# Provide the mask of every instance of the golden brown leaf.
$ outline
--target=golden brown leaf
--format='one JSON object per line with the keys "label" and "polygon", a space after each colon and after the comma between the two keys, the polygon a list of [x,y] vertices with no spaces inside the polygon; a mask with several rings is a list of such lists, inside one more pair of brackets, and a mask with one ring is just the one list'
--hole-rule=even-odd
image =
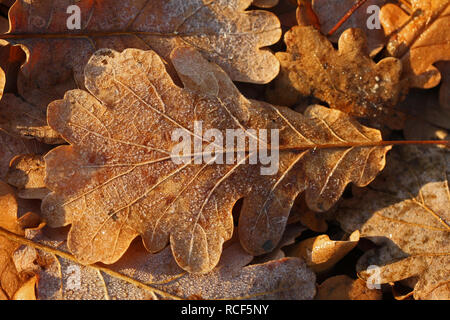
{"label": "golden brown leaf", "polygon": [[435,86],[439,83],[441,76],[439,72],[433,64],[438,61],[443,60],[450,60],[450,34],[448,31],[450,27],[450,0],[412,0],[411,3],[414,13],[410,16],[399,7],[394,4],[387,4],[381,8],[380,20],[385,32],[389,37],[387,48],[388,52],[393,56],[401,59],[404,68],[403,72],[411,87],[424,88],[430,88]]}
{"label": "golden brown leaf", "polygon": [[399,82],[402,68],[399,60],[389,57],[376,63],[368,56],[365,37],[362,31],[358,29],[349,29],[343,32],[339,40],[339,50],[336,51],[326,37],[312,27],[304,27],[298,26],[293,28],[285,34],[285,40],[287,47],[287,52],[278,52],[276,55],[281,64],[281,71],[274,84],[274,88],[268,90],[268,98],[272,103],[282,105],[293,105],[302,97],[311,95],[326,102],[332,107],[358,117],[369,117],[395,128],[402,127],[402,116],[393,109],[402,94],[402,88]]}
{"label": "golden brown leaf", "polygon": [[317,273],[323,272],[329,270],[357,245],[359,240],[359,232],[355,231],[350,236],[348,241],[331,241],[328,235],[322,235],[304,240],[292,247],[289,253],[289,255],[303,258],[312,270]]}
{"label": "golden brown leaf", "polygon": [[[26,282],[27,278],[25,274],[20,274],[15,267],[12,259],[12,255],[19,245],[15,242],[10,240],[2,235],[0,235],[0,298],[5,299],[12,299],[14,295],[22,286]],[[4,182],[0,181],[0,228],[16,234],[23,235],[24,232],[18,219],[18,215],[24,213],[28,212],[28,210],[35,207],[30,203],[21,200],[20,205],[15,196],[14,190]]]}
{"label": "golden brown leaf", "polygon": [[345,275],[340,275],[338,276],[334,276],[327,279],[318,286],[317,294],[315,298],[317,300],[382,300],[382,295],[381,290],[377,289],[369,289],[366,284],[366,282],[360,279],[355,280]]}
{"label": "golden brown leaf", "polygon": [[[194,49],[178,48],[172,54],[171,59],[186,88],[179,88],[165,71],[163,62],[155,52],[129,49],[121,53],[110,50],[100,50],[92,57],[85,70],[87,92],[80,90],[68,91],[63,99],[49,104],[48,123],[72,145],[56,147],[46,155],[46,185],[53,192],[43,200],[43,213],[50,226],[57,227],[72,224],[68,244],[69,248],[82,263],[104,262],[113,263],[122,255],[136,236],[141,235],[147,249],[152,252],[159,252],[170,242],[175,258],[181,267],[191,272],[208,272],[218,263],[223,244],[233,233],[232,207],[239,198],[245,197],[239,221],[239,235],[243,247],[255,256],[272,251],[282,236],[293,201],[304,190],[307,206],[318,211],[328,210],[339,197],[347,184],[367,185],[383,167],[389,146],[376,146],[382,140],[379,131],[362,126],[343,113],[316,105],[311,107],[302,115],[282,106],[278,108],[262,102],[248,100],[241,95],[227,75],[216,65],[207,61]],[[194,121],[203,121],[203,130],[215,128],[225,137],[228,129],[240,129],[264,148],[270,147],[250,133],[250,129],[279,129],[279,160],[273,161],[274,170],[261,175],[262,164],[250,165],[244,156],[237,162],[237,153],[254,153],[255,149],[227,149],[216,145],[218,155],[233,156],[233,164],[216,164],[209,160],[199,164],[192,163],[192,153],[187,156],[187,163],[178,164],[172,160],[171,153],[179,142],[170,140],[173,130],[180,129],[190,138],[200,139],[194,129]],[[213,141],[203,138],[203,149]]]}
{"label": "golden brown leaf", "polygon": [[[11,9],[10,15],[11,25],[8,41],[25,45],[28,50],[28,62],[22,69],[19,87],[21,95],[28,101],[34,104],[45,107],[47,103],[61,97],[67,90],[83,86],[83,69],[90,56],[99,48],[109,48],[117,50],[128,48],[151,49],[156,51],[168,61],[169,55],[173,48],[180,45],[194,47],[201,51],[204,56],[222,66],[234,80],[261,83],[266,83],[273,79],[278,72],[279,66],[275,58],[269,51],[260,49],[278,41],[281,35],[279,23],[275,15],[265,11],[244,11],[251,4],[251,0],[211,1],[205,0],[180,0],[168,2],[164,0],[145,1],[141,0],[100,0],[96,1],[84,0],[76,2],[81,10],[81,30],[67,30],[67,8],[74,2],[67,0],[47,0],[31,1],[19,0]],[[53,37],[57,33],[61,37]]]}
{"label": "golden brown leaf", "polygon": [[32,276],[34,277],[29,278],[16,292],[13,297],[13,300],[36,300],[35,288],[38,281],[37,276]]}
{"label": "golden brown leaf", "polygon": [[[450,200],[449,195],[450,155],[448,149],[409,146],[397,149],[391,156],[388,165],[380,177],[363,193],[356,193],[356,198],[343,201],[337,218],[346,231],[361,230],[361,236],[366,237],[382,247],[369,251],[362,257],[357,266],[360,275],[364,280],[370,277],[378,283],[388,283],[417,276],[419,279],[414,289],[414,298],[419,299],[449,299],[450,287]],[[372,270],[366,270],[370,265]]]}
{"label": "golden brown leaf", "polygon": [[244,11],[251,4],[251,0],[216,1],[212,0],[180,0],[167,2],[166,0],[121,0],[79,0],[76,4],[81,10],[81,29],[69,30],[67,26],[69,16],[67,12],[68,7],[74,4],[72,0],[40,0],[36,1],[18,0],[10,10],[11,29],[9,33],[3,37],[11,43],[22,45],[27,54],[27,61],[20,71],[17,87],[19,95],[0,102],[0,117],[6,118],[6,124],[0,122],[0,127],[14,133],[33,136],[47,143],[61,143],[47,128],[35,129],[45,125],[45,109],[51,101],[62,98],[67,90],[83,87],[83,69],[90,56],[99,48],[109,48],[121,51],[126,48],[153,49],[166,59],[166,67],[171,70],[169,55],[173,48],[180,45],[193,47],[201,51],[204,56],[222,66],[234,80],[247,82],[266,83],[272,80],[279,72],[279,63],[271,52],[262,48],[277,42],[281,35],[280,23],[274,14],[264,11]]}
{"label": "golden brown leaf", "polygon": [[[234,242],[226,248],[217,267],[208,273],[202,275],[188,274],[178,266],[168,247],[157,254],[150,254],[138,243],[134,243],[126,254],[116,263],[105,268],[97,265],[84,266],[71,259],[39,249],[24,246],[14,254],[14,259],[19,269],[26,270],[32,266],[32,271],[40,275],[37,289],[38,299],[172,299],[177,298],[190,299],[194,297],[204,299],[312,299],[315,293],[315,276],[300,259],[290,258],[272,261],[263,264],[249,265],[253,258],[240,247],[239,242]],[[64,253],[67,248],[65,244],[66,234],[44,229],[27,230],[27,237],[38,243],[59,250]],[[31,261],[39,261],[33,265]]]}

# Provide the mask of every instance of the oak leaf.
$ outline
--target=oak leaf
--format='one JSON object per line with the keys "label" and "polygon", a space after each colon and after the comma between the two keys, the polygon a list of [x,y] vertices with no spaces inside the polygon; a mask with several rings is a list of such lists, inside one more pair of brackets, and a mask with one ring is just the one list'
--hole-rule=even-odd
{"label": "oak leaf", "polygon": [[382,294],[381,290],[377,289],[368,289],[366,282],[360,279],[353,279],[345,275],[337,275],[339,276],[334,276],[327,279],[318,286],[317,293],[315,297],[316,300],[382,300]]}
{"label": "oak leaf", "polygon": [[13,297],[13,300],[36,300],[36,296],[35,289],[38,280],[37,276],[32,276],[17,290]]}
{"label": "oak leaf", "polygon": [[205,57],[217,63],[224,68],[233,80],[258,83],[267,83],[277,75],[280,66],[271,52],[260,48],[276,43],[281,35],[280,25],[275,15],[265,11],[244,11],[251,4],[251,0],[211,1],[205,0],[150,1],[134,0],[102,0],[96,1],[86,0],[78,1],[76,5],[81,9],[81,29],[69,30],[67,26],[68,17],[67,8],[74,3],[70,0],[43,0],[35,1],[17,0],[10,11],[11,28],[5,38],[12,43],[25,46],[27,53],[27,62],[22,68],[19,79],[19,94],[27,101],[35,105],[45,108],[49,102],[62,97],[65,91],[83,86],[83,69],[90,56],[99,48],[111,48],[119,51],[128,48],[151,49],[156,51],[169,62],[168,57],[173,48],[180,45],[193,47],[200,51]]}
{"label": "oak leaf", "polygon": [[[127,49],[121,53],[111,50],[99,50],[90,60],[85,69],[87,91],[75,90],[67,92],[64,99],[50,103],[48,110],[48,124],[72,145],[54,148],[46,156],[46,185],[53,192],[43,200],[42,213],[51,227],[72,225],[68,238],[68,247],[81,262],[87,264],[99,261],[110,263],[117,261],[137,235],[141,235],[145,246],[151,252],[159,252],[170,242],[175,259],[183,269],[197,273],[210,271],[219,261],[222,245],[233,233],[232,208],[237,200],[244,198],[239,220],[239,235],[242,246],[255,256],[272,251],[282,236],[293,201],[304,190],[307,204],[314,210],[323,211],[331,207],[350,181],[362,187],[371,182],[384,166],[386,153],[391,147],[378,145],[381,139],[380,131],[362,126],[343,113],[316,105],[311,107],[302,115],[284,107],[275,107],[266,103],[247,99],[241,95],[225,72],[216,65],[205,60],[196,50],[178,47],[171,55],[171,59],[185,88],[178,87],[165,70],[163,62],[155,52]],[[206,149],[215,142],[196,133],[194,121],[202,121],[203,130],[216,128],[224,138],[228,129],[241,130],[248,139],[245,149],[215,145],[217,157],[225,155],[232,158],[232,164],[215,164],[211,159],[198,164],[192,163],[194,154],[191,150],[181,165],[172,160],[174,149],[180,142],[171,140],[171,134],[177,129],[185,133],[190,140],[198,139],[204,149],[196,154],[206,155]],[[249,165],[247,158],[256,151],[248,146],[251,139],[272,152],[279,152],[279,159],[273,161],[275,170],[262,174],[267,167],[261,163]],[[279,147],[258,136],[249,130],[271,129],[279,133]]]}
{"label": "oak leaf", "polygon": [[[238,242],[228,244],[217,267],[208,273],[201,275],[187,273],[178,266],[168,247],[157,254],[151,254],[138,243],[134,243],[123,257],[116,263],[105,268],[99,265],[83,266],[71,257],[67,257],[66,236],[61,230],[44,228],[27,230],[27,237],[35,243],[47,246],[44,250],[23,246],[14,253],[14,260],[19,270],[28,270],[39,274],[37,289],[38,298],[43,300],[54,299],[165,299],[312,299],[315,293],[315,276],[300,259],[292,258],[279,259],[261,264],[249,264],[254,257],[244,251]],[[56,250],[49,253],[48,248]]]}
{"label": "oak leaf", "polygon": [[349,240],[345,241],[333,241],[326,234],[304,240],[293,246],[290,250],[289,255],[303,258],[307,264],[314,272],[318,273],[326,271],[330,269],[355,247],[358,243],[360,235],[357,230],[350,235]]}
{"label": "oak leaf", "polygon": [[[350,28],[359,28],[366,34],[368,49],[371,57],[375,56],[384,46],[386,42],[386,38],[383,29],[375,27],[371,29],[368,28],[368,22],[372,23],[376,23],[378,16],[375,11],[368,11],[368,7],[375,6],[381,7],[386,2],[383,0],[368,0],[352,14],[350,18],[334,33],[329,38],[333,43],[337,43],[339,38],[343,31]],[[312,8],[316,14],[320,22],[320,29],[323,34],[327,34],[352,7],[359,0],[312,0]],[[301,12],[298,12],[297,16],[301,16]]]}
{"label": "oak leaf", "polygon": [[339,40],[339,50],[335,50],[326,37],[312,27],[296,26],[285,34],[287,52],[278,52],[276,55],[281,64],[281,71],[274,83],[274,87],[268,90],[268,97],[270,102],[283,105],[293,105],[302,97],[311,95],[326,102],[332,107],[358,117],[369,117],[394,128],[402,127],[402,115],[393,109],[401,97],[403,90],[400,80],[402,66],[399,60],[391,57],[383,59],[377,64],[368,56],[365,37],[362,31],[358,29],[348,29],[343,32]]}
{"label": "oak leaf", "polygon": [[[391,156],[384,172],[371,185],[365,192],[356,193],[355,198],[343,201],[337,217],[345,231],[361,230],[361,236],[368,238],[382,247],[367,252],[360,260],[357,266],[360,275],[364,280],[373,275],[372,279],[380,283],[394,282],[413,277],[419,277],[414,289],[414,299],[449,299],[450,287],[450,201],[449,196],[450,154],[448,149],[409,146],[397,149]],[[378,272],[366,269],[370,266],[379,266]]]}
{"label": "oak leaf", "polygon": [[[13,299],[14,295],[28,280],[27,274],[21,273],[17,270],[12,259],[12,255],[19,246],[16,242],[12,241],[4,236],[0,234],[0,300],[7,299]],[[24,231],[20,222],[19,217],[24,220],[25,218],[24,214],[34,209],[37,209],[34,203],[24,200],[18,200],[13,189],[4,182],[0,181],[0,228],[19,235],[23,235]]]}
{"label": "oak leaf", "polygon": [[443,60],[450,60],[450,35],[448,31],[450,26],[450,0],[413,0],[411,3],[413,12],[411,16],[394,4],[387,4],[381,8],[380,16],[380,20],[385,32],[389,37],[387,48],[388,52],[393,56],[401,59],[403,66],[403,77],[407,79],[410,86],[420,88],[430,88],[436,86],[441,79],[441,75],[433,64],[438,61]]}

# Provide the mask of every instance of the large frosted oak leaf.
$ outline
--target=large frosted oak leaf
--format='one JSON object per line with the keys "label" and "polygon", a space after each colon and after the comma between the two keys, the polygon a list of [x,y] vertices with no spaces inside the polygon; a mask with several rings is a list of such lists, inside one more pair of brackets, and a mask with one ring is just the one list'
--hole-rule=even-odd
{"label": "large frosted oak leaf", "polygon": [[[159,0],[96,0],[82,0],[75,3],[71,0],[41,0],[37,1],[17,0],[9,13],[11,26],[9,33],[5,36],[11,43],[25,45],[27,52],[27,62],[23,67],[19,76],[19,90],[22,97],[31,103],[45,107],[53,100],[61,98],[66,90],[83,87],[83,69],[91,55],[100,48],[110,48],[120,51],[126,48],[151,49],[167,59],[173,48],[180,45],[196,48],[207,58],[219,64],[236,81],[267,83],[275,77],[279,70],[278,61],[270,51],[261,48],[275,44],[281,36],[280,23],[274,14],[259,10],[244,11],[251,5],[252,0],[177,0],[173,1]],[[68,7],[75,4],[81,9],[81,29],[68,29],[69,18]]]}
{"label": "large frosted oak leaf", "polygon": [[[121,53],[111,50],[99,50],[90,60],[85,69],[85,84],[88,91],[76,90],[67,92],[64,99],[50,103],[48,110],[48,124],[72,145],[55,148],[46,155],[46,185],[53,192],[43,200],[43,214],[50,225],[55,227],[72,224],[68,239],[68,247],[82,263],[102,262],[113,263],[122,255],[135,237],[141,234],[145,247],[152,252],[160,251],[170,242],[175,259],[182,268],[192,272],[208,272],[218,263],[223,242],[231,237],[233,230],[232,207],[237,200],[244,198],[239,224],[240,241],[244,249],[255,255],[271,251],[279,241],[284,230],[290,209],[296,196],[306,189],[305,199],[310,208],[320,211],[329,209],[339,197],[348,183],[367,185],[383,167],[388,146],[380,146],[381,135],[378,131],[360,125],[339,111],[313,105],[302,115],[282,106],[278,108],[263,102],[248,100],[241,95],[225,72],[216,65],[204,59],[196,50],[178,47],[170,57],[185,88],[178,87],[166,71],[162,60],[155,52],[127,49]],[[203,132],[215,128],[224,138],[228,129],[241,130],[247,137],[246,145],[236,148],[224,147],[215,140],[198,134],[193,121],[202,122]],[[177,128],[193,140],[201,143],[203,148],[200,152],[189,148],[186,162],[179,164],[170,157],[179,141],[172,141],[171,136]],[[271,148],[269,154],[279,153],[279,161],[272,161],[276,168],[269,176],[260,174],[267,165],[248,163],[255,150],[251,140],[263,148]],[[279,130],[279,146],[268,144],[258,129]],[[217,148],[214,157],[196,164],[193,160],[194,151],[203,156],[212,145]],[[225,154],[234,160],[225,164],[214,163],[214,158]]]}

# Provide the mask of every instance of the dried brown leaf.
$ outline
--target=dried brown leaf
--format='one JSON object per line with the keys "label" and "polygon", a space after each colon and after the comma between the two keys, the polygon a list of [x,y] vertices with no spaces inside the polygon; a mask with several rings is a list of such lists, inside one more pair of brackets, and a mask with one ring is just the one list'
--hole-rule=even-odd
{"label": "dried brown leaf", "polygon": [[[127,48],[153,49],[166,59],[166,67],[171,70],[169,55],[173,48],[180,45],[193,47],[201,51],[204,56],[222,66],[234,80],[257,83],[267,83],[277,75],[279,70],[279,63],[271,52],[261,48],[276,43],[281,35],[280,24],[275,15],[265,11],[244,11],[251,4],[251,0],[216,1],[212,0],[180,0],[167,2],[166,0],[121,0],[79,0],[76,4],[81,10],[81,29],[69,30],[67,26],[68,17],[67,8],[73,4],[73,0],[40,0],[36,1],[18,0],[10,10],[11,30],[3,37],[11,43],[22,45],[27,54],[27,61],[20,71],[17,85],[19,95],[6,101],[0,101],[0,116],[15,120],[7,127],[0,126],[15,133],[45,125],[45,109],[51,101],[62,98],[67,90],[83,87],[83,69],[90,56],[99,48],[108,48],[120,50]],[[19,133],[31,135],[48,143],[59,143],[50,131],[38,132],[34,131]],[[20,111],[16,110],[16,103],[20,104]]]}
{"label": "dried brown leaf", "polygon": [[32,276],[17,290],[13,297],[13,300],[36,300],[36,297],[35,288],[37,284],[38,280],[37,276]]}
{"label": "dried brown leaf", "polygon": [[[15,293],[24,285],[27,280],[27,275],[19,273],[14,264],[12,259],[12,255],[19,245],[15,242],[10,240],[2,235],[0,235],[0,299],[12,299]],[[20,215],[27,212],[31,209],[35,209],[32,203],[22,200],[19,202],[15,195],[14,189],[13,189],[5,183],[0,180],[0,228],[19,235],[23,235],[24,232],[18,219]]]}
{"label": "dried brown leaf", "polygon": [[[277,108],[266,103],[244,99],[224,71],[216,65],[207,61],[194,49],[180,48],[173,52],[171,58],[186,88],[179,88],[165,71],[163,62],[155,52],[128,49],[121,53],[110,50],[99,50],[85,68],[87,92],[80,90],[68,91],[64,99],[49,104],[48,123],[72,145],[56,147],[46,155],[46,186],[53,191],[43,202],[43,215],[51,226],[56,227],[72,224],[68,244],[69,248],[82,263],[104,262],[111,263],[117,261],[137,235],[141,235],[147,249],[152,252],[159,252],[170,242],[175,258],[182,268],[192,272],[208,272],[218,263],[223,244],[233,233],[232,206],[244,196],[239,222],[239,237],[244,248],[255,256],[272,251],[282,236],[293,201],[304,190],[308,207],[318,211],[328,210],[339,197],[347,184],[367,185],[383,167],[389,146],[376,146],[382,140],[379,131],[362,126],[341,112],[316,105],[311,107],[302,115],[283,107]],[[180,164],[172,161],[171,154],[180,142],[171,140],[172,130],[181,129],[190,138],[200,139],[194,129],[194,120],[202,122],[203,130],[215,128],[225,137],[227,129],[244,129],[249,139],[258,140],[249,133],[250,129],[279,129],[279,160],[273,161],[277,167],[267,175],[261,175],[262,164],[250,165],[244,156],[237,162],[236,153],[246,151],[216,146],[218,154],[234,157],[234,164],[217,164],[207,161],[201,164],[192,164],[192,153],[187,156],[188,162]],[[203,138],[203,148],[213,141]],[[260,147],[270,148],[259,139]],[[246,149],[250,155],[256,149]]]}
{"label": "dried brown leaf", "polygon": [[268,90],[268,98],[272,103],[282,105],[293,105],[302,97],[311,95],[326,102],[332,107],[357,117],[368,117],[394,128],[402,127],[402,115],[393,109],[399,100],[403,90],[400,81],[402,66],[399,60],[391,57],[383,59],[377,64],[368,56],[365,37],[362,31],[358,29],[348,29],[343,32],[339,40],[339,50],[336,51],[326,37],[312,27],[296,26],[285,34],[285,40],[287,47],[287,52],[278,52],[276,55],[281,64],[281,71],[274,84],[274,88]]}
{"label": "dried brown leaf", "polygon": [[46,107],[46,103],[62,97],[65,91],[83,86],[83,69],[89,58],[97,49],[105,47],[121,51],[126,48],[153,49],[168,61],[169,55],[173,48],[180,45],[191,46],[200,50],[205,57],[220,64],[234,80],[258,83],[266,83],[273,79],[278,72],[278,62],[270,52],[261,48],[277,42],[281,35],[279,23],[275,15],[265,11],[244,11],[251,4],[251,0],[211,1],[203,0],[180,0],[168,2],[164,0],[147,1],[141,0],[101,0],[94,2],[87,0],[78,1],[77,5],[81,8],[81,30],[67,30],[67,7],[74,3],[70,0],[44,0],[34,1],[18,0],[11,9],[10,15],[11,25],[8,41],[26,46],[28,59],[20,74],[19,87],[21,96],[33,104]]}
{"label": "dried brown leaf", "polygon": [[[105,269],[96,265],[84,266],[72,259],[68,259],[42,250],[24,246],[13,255],[18,269],[25,271],[32,266],[32,271],[38,273],[40,281],[37,287],[38,299],[45,299],[167,299],[175,298],[190,299],[312,299],[315,293],[315,276],[300,259],[290,258],[254,265],[247,265],[254,258],[247,253],[235,242],[226,248],[217,267],[205,275],[188,274],[178,266],[168,247],[157,254],[150,254],[138,243],[134,244],[121,260]],[[33,241],[64,252],[67,248],[65,242],[66,234],[45,229],[27,230],[27,237]],[[33,265],[31,261],[39,261]]]}
{"label": "dried brown leaf", "polygon": [[331,241],[328,235],[322,235],[304,240],[292,247],[289,253],[289,255],[303,258],[307,264],[314,272],[318,273],[326,271],[330,269],[348,253],[355,248],[358,243],[360,235],[358,231],[354,231],[350,236],[348,241]]}
{"label": "dried brown leaf", "polygon": [[316,300],[382,300],[382,294],[381,290],[377,289],[369,289],[366,284],[366,282],[360,279],[355,280],[345,275],[337,275],[339,276],[334,276],[327,279],[319,285],[317,291]]}
{"label": "dried brown leaf", "polygon": [[385,32],[389,37],[387,48],[388,52],[393,56],[399,58],[403,64],[403,77],[407,79],[411,87],[424,88],[430,88],[436,86],[441,81],[441,76],[439,72],[433,64],[438,61],[443,60],[450,60],[450,34],[448,31],[450,27],[450,0],[412,0],[411,3],[414,13],[410,16],[399,7],[394,4],[387,4],[382,7],[380,14],[380,20]]}
{"label": "dried brown leaf", "polygon": [[[448,149],[425,147],[406,146],[397,150],[391,156],[384,172],[364,193],[357,194],[355,198],[343,201],[338,214],[338,219],[345,231],[361,230],[361,237],[368,237],[382,248],[366,252],[357,265],[361,278],[366,279],[370,277],[380,283],[394,282],[412,277],[419,277],[414,289],[414,298],[419,299],[449,299],[450,287],[450,240],[450,199],[449,195],[450,153]],[[378,272],[366,269],[372,265],[379,267]]]}

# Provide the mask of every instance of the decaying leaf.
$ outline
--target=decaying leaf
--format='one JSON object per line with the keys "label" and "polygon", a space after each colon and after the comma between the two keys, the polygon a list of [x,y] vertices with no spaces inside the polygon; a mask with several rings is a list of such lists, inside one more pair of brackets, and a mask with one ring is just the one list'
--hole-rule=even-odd
{"label": "decaying leaf", "polygon": [[338,216],[338,220],[346,231],[361,230],[361,237],[366,237],[382,247],[366,253],[358,263],[357,267],[363,279],[371,278],[378,283],[389,283],[416,276],[418,281],[414,289],[414,299],[449,299],[450,289],[450,210],[449,186],[450,166],[449,149],[410,146],[397,149],[391,156],[384,172],[365,192],[357,193],[355,198],[343,201]]}
{"label": "decaying leaf", "polygon": [[18,197],[25,199],[43,199],[48,193],[48,189],[46,189],[44,180],[45,174],[45,163],[41,155],[30,154],[26,154],[15,157],[11,162],[9,170],[5,180],[11,185],[18,188]]}
{"label": "decaying leaf", "polygon": [[357,245],[360,237],[359,232],[355,231],[350,236],[348,241],[331,241],[328,235],[322,235],[304,240],[297,244],[290,250],[289,255],[303,258],[312,270],[317,273],[323,272],[329,270]]}
{"label": "decaying leaf", "polygon": [[[368,0],[356,11],[351,16],[329,39],[333,42],[337,43],[340,36],[344,30],[351,28],[358,28],[365,32],[367,40],[367,44],[370,56],[374,56],[384,47],[386,40],[383,30],[377,26],[377,20],[378,16],[376,11],[370,10],[368,13],[368,8],[374,6],[381,8],[385,1],[386,0]],[[321,30],[323,34],[327,34],[339,21],[358,0],[312,0],[312,8],[316,14],[320,22]],[[373,26],[369,29],[368,25]]]}
{"label": "decaying leaf", "polygon": [[200,50],[205,57],[214,61],[226,70],[233,80],[258,83],[267,83],[275,77],[279,68],[278,62],[270,52],[261,48],[277,42],[281,35],[279,22],[274,14],[264,11],[244,11],[253,2],[249,0],[215,1],[201,0],[180,0],[168,2],[164,0],[145,1],[141,0],[102,0],[96,1],[86,0],[78,1],[76,5],[81,9],[81,29],[69,30],[67,26],[67,8],[74,3],[70,0],[42,0],[36,1],[18,0],[10,10],[11,29],[6,38],[12,43],[24,45],[27,50],[27,64],[22,68],[19,81],[20,95],[31,103],[45,108],[48,103],[63,96],[65,91],[83,86],[83,69],[90,56],[99,48],[107,48],[122,50],[126,48],[153,49],[166,59],[174,47],[181,45],[188,45]]}
{"label": "decaying leaf", "polygon": [[[28,279],[26,274],[18,272],[12,259],[12,255],[19,245],[15,242],[10,240],[4,236],[0,234],[0,299],[13,299],[14,294],[25,284]],[[30,203],[22,199],[19,204],[15,196],[14,190],[4,182],[0,181],[0,228],[16,234],[23,235],[24,231],[21,226],[18,216],[24,213],[28,212],[28,210],[35,207]]]}
{"label": "decaying leaf", "polygon": [[[75,3],[81,10],[81,29],[68,29],[68,7],[74,4],[72,0],[42,0],[36,1],[18,0],[10,10],[11,29],[8,34],[2,37],[13,44],[20,44],[27,53],[27,61],[20,71],[18,81],[19,96],[0,102],[0,116],[15,120],[7,128],[0,126],[15,133],[25,128],[45,126],[45,109],[51,101],[62,98],[65,92],[71,89],[83,87],[83,69],[90,56],[98,49],[105,48],[120,50],[127,48],[152,49],[167,59],[172,49],[178,45],[191,46],[202,52],[205,57],[221,65],[234,80],[247,82],[266,83],[272,80],[279,72],[279,63],[272,53],[262,48],[277,42],[281,35],[280,24],[275,15],[265,11],[244,11],[251,4],[251,0],[233,0],[229,1],[197,0],[158,1],[130,0],[121,1],[111,0],[83,0]],[[49,130],[34,132],[19,132],[31,135],[48,143],[59,143]],[[171,69],[168,59],[165,67]],[[20,112],[17,108],[16,103],[20,105]]]}
{"label": "decaying leaf", "polygon": [[15,156],[23,154],[41,154],[47,151],[48,147],[43,144],[38,142],[35,140],[30,140],[16,137],[11,135],[0,129],[0,179],[5,179],[8,169],[10,162]]}
{"label": "decaying leaf", "polygon": [[[119,262],[104,268],[97,265],[83,266],[70,259],[51,254],[45,251],[24,246],[13,255],[18,269],[33,267],[32,271],[38,273],[40,281],[37,287],[38,299],[172,299],[176,298],[191,299],[312,299],[315,293],[315,276],[300,259],[288,258],[268,262],[263,264],[249,265],[253,258],[240,247],[238,242],[226,247],[217,267],[207,274],[202,275],[188,274],[178,266],[168,247],[157,254],[151,254],[136,242]],[[67,249],[65,245],[66,235],[61,232],[41,228],[27,231],[27,236],[36,243],[40,243],[63,252]],[[34,265],[31,261],[37,261]]]}
{"label": "decaying leaf", "polygon": [[288,105],[295,104],[302,97],[311,95],[326,102],[332,107],[358,117],[369,117],[395,128],[402,127],[402,114],[397,113],[393,108],[399,100],[402,93],[400,78],[402,67],[400,61],[391,57],[383,59],[377,64],[368,56],[365,37],[362,31],[358,29],[348,29],[343,32],[339,40],[339,50],[336,51],[326,37],[312,27],[296,26],[285,34],[285,40],[287,47],[287,52],[278,52],[276,55],[281,64],[281,71],[274,84],[274,88],[268,90],[268,98],[273,104]]}
{"label": "decaying leaf", "polygon": [[[175,259],[184,270],[197,273],[210,271],[219,261],[222,245],[233,233],[232,208],[236,201],[244,197],[239,223],[239,235],[242,246],[254,256],[273,251],[282,236],[293,201],[300,192],[305,191],[306,202],[311,209],[323,211],[331,207],[340,196],[348,182],[361,186],[367,185],[384,166],[386,153],[391,146],[376,146],[382,140],[379,131],[362,126],[342,112],[316,105],[312,106],[302,115],[284,107],[275,107],[263,102],[244,99],[224,71],[216,65],[207,61],[195,50],[185,47],[174,50],[171,59],[185,87],[179,88],[165,71],[163,62],[155,52],[127,49],[121,53],[111,50],[100,50],[90,60],[85,69],[87,91],[75,90],[67,92],[64,99],[50,103],[48,111],[48,123],[72,145],[56,147],[46,155],[46,185],[53,192],[43,200],[43,215],[52,228],[72,224],[67,246],[82,263],[104,262],[111,263],[117,261],[137,235],[141,235],[145,246],[151,252],[159,252],[170,242]],[[207,155],[206,148],[214,146],[216,150],[214,157],[199,164],[192,163],[194,153],[190,146],[182,164],[172,160],[175,146],[180,145],[170,137],[177,128],[188,138],[202,143],[201,156]],[[226,138],[226,129],[240,130],[248,138],[245,149],[224,147],[196,133],[194,121],[202,121],[203,132],[214,127]],[[254,141],[272,153],[279,151],[279,158],[272,162],[274,171],[262,164],[248,164],[247,158],[256,152],[249,141]],[[263,136],[252,135],[250,130],[270,129],[279,134],[279,140],[269,146]],[[225,154],[229,164],[215,164],[212,160]]]}
{"label": "decaying leaf", "polygon": [[410,16],[395,4],[386,4],[381,9],[380,20],[385,32],[389,37],[387,48],[388,52],[393,56],[401,59],[403,66],[403,72],[411,87],[426,88],[430,88],[439,84],[441,77],[439,72],[433,64],[438,61],[443,60],[450,60],[450,33],[448,32],[450,25],[450,0],[412,0],[411,3],[414,13]]}
{"label": "decaying leaf", "polygon": [[382,294],[381,290],[377,289],[368,289],[366,282],[360,279],[355,280],[345,275],[340,275],[338,276],[330,277],[318,286],[316,298],[314,299],[319,300],[382,300]]}

